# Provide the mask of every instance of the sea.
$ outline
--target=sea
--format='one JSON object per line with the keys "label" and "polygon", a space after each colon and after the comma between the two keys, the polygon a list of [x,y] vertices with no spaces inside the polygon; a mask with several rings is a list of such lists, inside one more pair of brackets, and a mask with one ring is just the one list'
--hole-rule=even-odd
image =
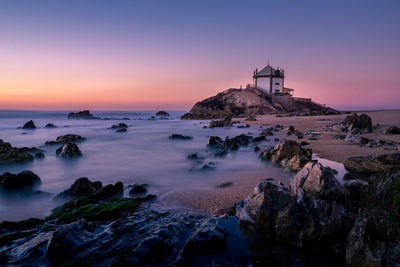
{"label": "sea", "polygon": [[[67,189],[77,178],[86,177],[93,181],[100,181],[105,185],[122,181],[126,187],[135,183],[148,184],[148,193],[161,197],[175,191],[205,188],[213,181],[225,173],[240,172],[271,172],[271,169],[289,177],[282,169],[259,159],[259,153],[253,152],[256,146],[262,148],[276,144],[275,137],[281,138],[282,132],[270,137],[265,141],[240,147],[238,151],[231,152],[223,157],[215,157],[214,151],[207,146],[209,136],[232,137],[242,134],[258,136],[262,129],[270,127],[271,125],[253,125],[243,128],[244,124],[236,124],[232,127],[208,128],[208,120],[180,120],[185,111],[167,111],[170,115],[167,120],[155,117],[156,111],[92,111],[93,115],[102,119],[89,120],[81,119],[68,119],[67,115],[70,111],[43,111],[1,110],[0,115],[0,139],[11,143],[13,147],[35,147],[44,151],[45,158],[23,163],[0,163],[0,174],[7,172],[16,173],[26,170],[32,171],[41,178],[42,183],[38,190],[50,193],[50,198],[41,195],[25,197],[0,194],[0,221],[20,220],[32,217],[42,218],[50,214],[51,210],[61,204],[52,200],[55,195]],[[84,155],[67,159],[56,156],[56,149],[61,145],[45,145],[45,141],[51,141],[64,134],[77,134],[85,137],[86,141],[77,143]],[[127,132],[117,132],[110,127],[121,122],[129,126]],[[188,140],[173,140],[168,137],[173,134],[180,134],[193,137]],[[21,129],[28,120],[33,120],[37,129]],[[199,156],[197,160],[188,159],[188,155],[195,153]],[[45,128],[48,123],[54,124],[57,128]],[[123,193],[128,197],[128,190]],[[204,170],[205,165],[211,168]],[[329,165],[329,161],[325,161],[325,165]]]}

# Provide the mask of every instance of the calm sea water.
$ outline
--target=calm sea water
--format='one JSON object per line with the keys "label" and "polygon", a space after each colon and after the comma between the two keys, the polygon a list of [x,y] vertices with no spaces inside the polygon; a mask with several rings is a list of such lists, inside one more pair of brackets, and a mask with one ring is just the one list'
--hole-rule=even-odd
{"label": "calm sea water", "polygon": [[[240,148],[239,151],[230,153],[224,158],[215,158],[206,146],[208,137],[212,135],[217,135],[223,138],[227,136],[233,137],[240,134],[252,134],[256,136],[260,131],[259,126],[241,129],[230,127],[210,129],[202,127],[209,121],[191,121],[178,119],[185,112],[170,112],[170,120],[147,120],[156,112],[93,112],[94,116],[118,119],[126,117],[131,119],[126,121],[112,120],[77,120],[67,119],[68,111],[0,111],[0,138],[17,147],[34,146],[44,150],[45,160],[36,159],[29,163],[0,164],[0,174],[7,171],[15,173],[25,170],[30,170],[40,176],[42,184],[39,190],[56,194],[68,188],[78,177],[87,177],[92,180],[100,180],[104,185],[121,181],[126,185],[136,183],[149,183],[149,192],[159,195],[166,194],[174,190],[204,187],[210,181],[225,172],[244,171],[270,171],[273,166],[258,159],[258,154],[253,151],[255,145]],[[32,217],[42,217],[47,215],[56,205],[51,198],[26,198],[22,199],[0,196],[0,221],[7,220],[16,220]],[[44,146],[45,141],[54,140],[58,136],[70,133],[85,136],[88,140],[78,144],[84,156],[74,159],[65,159],[56,157],[55,151],[59,146]],[[119,122],[126,123],[130,126],[127,133],[118,133],[108,128]],[[32,118],[38,129],[32,130],[16,129]],[[193,140],[172,140],[167,137],[174,133],[193,136]],[[203,165],[210,162],[215,165],[215,170],[205,172],[200,170]],[[203,158],[200,162],[187,159],[188,154],[196,153]],[[58,127],[54,129],[48,129],[44,127],[47,123],[53,123]],[[271,137],[269,142],[263,142],[261,146],[276,144]]]}

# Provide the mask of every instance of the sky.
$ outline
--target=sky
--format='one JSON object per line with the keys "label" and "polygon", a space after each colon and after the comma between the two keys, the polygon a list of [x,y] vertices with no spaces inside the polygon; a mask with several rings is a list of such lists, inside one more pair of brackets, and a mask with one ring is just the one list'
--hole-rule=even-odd
{"label": "sky", "polygon": [[400,1],[339,0],[331,1],[256,1],[250,0],[236,1],[210,0],[194,1],[62,0],[58,1],[26,0],[0,0],[0,109],[31,109],[154,110],[158,109],[175,110],[188,110],[195,103],[229,88],[238,88],[252,82],[252,73],[255,68],[261,69],[269,61],[272,66],[285,69],[285,86],[295,89],[294,95],[300,97],[310,97],[315,101],[340,109],[400,109]]}

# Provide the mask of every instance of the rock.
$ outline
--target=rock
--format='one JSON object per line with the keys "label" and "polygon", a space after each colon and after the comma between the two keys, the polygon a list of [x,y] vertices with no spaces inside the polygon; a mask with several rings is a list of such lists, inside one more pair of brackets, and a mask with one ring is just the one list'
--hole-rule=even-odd
{"label": "rock", "polygon": [[368,183],[365,181],[358,179],[354,179],[356,180],[348,180],[343,182],[342,185],[345,189],[349,192],[351,201],[351,205],[354,210],[357,211],[360,206],[361,195],[362,196],[366,192],[368,187]]}
{"label": "rock", "polygon": [[34,173],[30,171],[24,171],[17,174],[7,172],[1,175],[0,176],[0,188],[3,192],[12,193],[29,192],[33,192],[37,187],[41,185],[41,178]]}
{"label": "rock", "polygon": [[390,126],[392,127],[387,128],[385,132],[385,134],[400,134],[400,128],[395,126]]}
{"label": "rock", "polygon": [[270,136],[274,135],[273,132],[269,131],[264,131],[259,135]]}
{"label": "rock", "polygon": [[82,154],[82,153],[78,146],[74,143],[66,143],[56,150],[56,155],[67,158],[79,156],[83,155]]}
{"label": "rock", "polygon": [[400,188],[400,172],[398,167],[390,169],[387,169],[378,180],[373,181],[362,195],[362,199],[364,204],[347,239],[346,254],[346,261],[349,266],[398,266],[400,259],[400,219],[399,210]]}
{"label": "rock", "polygon": [[293,198],[300,202],[304,200],[302,198],[306,197],[307,199],[318,198],[331,201],[336,201],[340,203],[345,204],[349,195],[348,191],[339,183],[331,172],[325,168],[319,163],[314,162],[309,162],[295,175],[293,179],[290,183],[290,193]]}
{"label": "rock", "polygon": [[222,143],[222,139],[220,137],[216,136],[210,136],[208,140],[208,145],[210,146],[214,146],[219,144]]}
{"label": "rock", "polygon": [[288,140],[283,140],[278,144],[276,145],[269,156],[272,162],[278,163],[284,159],[290,159],[295,156],[304,156],[307,158],[311,160],[312,153],[311,149],[306,149],[300,146],[296,141]]}
{"label": "rock", "polygon": [[208,165],[210,164],[206,164],[201,167],[201,171],[209,171],[217,169],[213,166]]}
{"label": "rock", "polygon": [[117,123],[119,124],[115,124],[111,126],[111,129],[121,129],[126,128],[124,129],[128,128],[128,125],[124,123]]}
{"label": "rock", "polygon": [[360,133],[361,134],[366,133],[370,133],[372,130],[372,122],[371,117],[365,114],[361,114],[360,116],[355,113],[351,114],[353,115],[347,116],[346,116],[344,120],[340,123],[332,126],[335,130],[336,129],[354,134]]}
{"label": "rock", "polygon": [[53,234],[51,238],[47,249],[46,256],[52,263],[57,264],[63,264],[66,260],[79,253],[79,247],[82,243],[86,242],[91,239],[93,239],[95,235],[88,231],[89,227],[88,223],[83,219],[73,223],[60,226]]}
{"label": "rock", "polygon": [[31,120],[27,122],[27,124],[26,122],[22,128],[25,129],[35,129],[36,127],[33,121]]}
{"label": "rock", "polygon": [[224,182],[226,183],[222,183],[216,186],[216,188],[225,188],[233,186],[235,184],[232,182]]}
{"label": "rock", "polygon": [[169,136],[169,139],[178,140],[188,140],[193,139],[193,137],[180,134],[173,134]]}
{"label": "rock", "polygon": [[305,156],[301,155],[302,156],[295,155],[297,156],[294,156],[290,159],[283,163],[283,161],[281,161],[283,167],[288,170],[290,171],[294,171],[296,172],[301,170],[310,160],[310,159]]}
{"label": "rock", "polygon": [[54,124],[50,123],[49,123],[45,125],[45,128],[57,128]]}
{"label": "rock", "polygon": [[246,117],[246,121],[257,121],[256,117],[257,116],[251,115],[247,118]]}
{"label": "rock", "polygon": [[35,154],[34,157],[38,159],[42,159],[46,157],[45,156],[42,152],[39,152]]}
{"label": "rock", "polygon": [[348,133],[345,138],[345,141],[350,142],[356,143],[360,143],[361,139],[360,135],[356,134]]}
{"label": "rock", "polygon": [[345,160],[344,165],[345,169],[351,173],[363,174],[368,175],[372,174],[376,174],[384,170],[392,168],[400,164],[400,153],[394,153],[392,154],[383,154],[371,156],[363,157],[351,157]]}
{"label": "rock", "polygon": [[158,111],[156,114],[156,116],[163,117],[169,117],[169,113],[168,113],[165,111]]}
{"label": "rock", "polygon": [[28,152],[11,146],[11,144],[0,139],[0,163],[4,163],[19,162],[29,161],[33,160],[33,156]]}
{"label": "rock", "polygon": [[47,141],[46,140],[45,145],[50,145],[61,144],[70,143],[81,142],[86,140],[86,138],[79,135],[73,134],[64,134],[66,135],[58,136],[55,141]]}
{"label": "rock", "polygon": [[266,140],[266,137],[263,135],[255,137],[250,141],[253,142],[258,142]]}
{"label": "rock", "polygon": [[188,155],[187,158],[188,159],[198,159],[198,157],[197,153],[193,153],[193,154]]}
{"label": "rock", "polygon": [[121,129],[118,129],[114,132],[127,132],[127,128],[119,128]]}
{"label": "rock", "polygon": [[330,108],[317,104],[314,102],[305,102],[289,96],[287,98],[287,104],[283,105],[271,97],[271,95],[260,89],[250,87],[245,89],[229,89],[222,92],[217,95],[196,103],[192,108],[189,113],[184,114],[181,118],[184,119],[216,119],[231,113],[233,117],[246,117],[267,114],[274,114],[277,112],[281,112],[306,110],[311,112],[316,111],[322,113],[338,114],[338,112]]}
{"label": "rock", "polygon": [[284,133],[288,136],[292,135],[295,131],[295,130],[293,126],[289,126],[287,127],[286,127],[283,129]]}
{"label": "rock", "polygon": [[81,111],[74,113],[75,112],[71,112],[68,114],[68,118],[71,119],[99,119],[98,117],[94,117],[93,114],[91,114],[89,110],[83,110],[85,111]]}
{"label": "rock", "polygon": [[76,179],[72,185],[71,184],[70,188],[60,193],[54,197],[54,200],[69,200],[81,197],[90,195],[101,190],[103,186],[101,182],[99,181],[93,181],[95,182],[90,181],[87,177],[82,177],[77,179]]}
{"label": "rock", "polygon": [[147,188],[146,190],[147,184],[134,184],[130,190],[129,193],[130,196],[134,196],[146,194],[147,192]]}
{"label": "rock", "polygon": [[210,128],[219,127],[232,126],[232,120],[231,122],[232,116],[233,115],[227,115],[221,120],[219,120],[211,121],[209,125]]}

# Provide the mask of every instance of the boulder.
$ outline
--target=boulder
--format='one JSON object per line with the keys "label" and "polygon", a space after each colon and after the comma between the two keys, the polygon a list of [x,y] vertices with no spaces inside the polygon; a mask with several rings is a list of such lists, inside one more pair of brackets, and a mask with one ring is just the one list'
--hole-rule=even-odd
{"label": "boulder", "polygon": [[36,127],[33,121],[31,120],[27,122],[23,125],[23,127],[21,128],[26,129],[35,129]]}
{"label": "boulder", "polygon": [[62,144],[68,143],[72,142],[72,143],[85,141],[87,139],[84,137],[79,135],[73,134],[64,134],[66,135],[58,136],[55,141],[47,141],[46,140],[45,145],[49,145]]}
{"label": "boulder", "polygon": [[142,195],[147,193],[147,188],[146,190],[147,184],[134,184],[129,191],[129,195],[132,196]]}
{"label": "boulder", "polygon": [[[270,148],[265,151],[261,154],[267,159],[270,158],[272,162],[278,163],[279,162],[285,159],[290,159],[295,156],[303,156],[311,160],[312,153],[312,149],[306,149],[300,146],[296,141],[290,140],[283,140],[278,144],[274,147],[272,152]],[[269,152],[270,153],[265,153],[265,152]]]}
{"label": "boulder", "polygon": [[169,117],[170,114],[168,112],[164,111],[158,111],[156,114],[156,116],[163,117]]}
{"label": "boulder", "polygon": [[45,125],[45,128],[57,128],[54,124],[50,123],[49,123]]}
{"label": "boulder", "polygon": [[81,177],[81,178],[76,179],[72,185],[71,184],[70,188],[62,192],[55,196],[54,200],[70,200],[72,199],[90,195],[101,190],[103,186],[101,185],[103,184],[99,181],[95,181],[93,182],[89,180],[89,179],[85,177]]}
{"label": "boulder", "polygon": [[308,157],[301,155],[298,155],[294,156],[290,159],[282,161],[281,160],[282,167],[283,167],[289,171],[294,171],[296,172],[301,170],[310,160]]}
{"label": "boulder", "polygon": [[219,120],[214,120],[210,122],[209,127],[212,128],[219,127],[232,126],[232,115],[226,115],[223,119]]}
{"label": "boulder", "polygon": [[4,163],[19,162],[29,161],[33,160],[33,156],[28,151],[19,149],[11,146],[11,144],[0,139],[0,163]]}
{"label": "boulder", "polygon": [[219,144],[222,143],[222,139],[220,137],[216,136],[210,136],[208,140],[208,145],[210,146],[214,146]]}
{"label": "boulder", "polygon": [[70,142],[64,144],[56,150],[56,155],[67,158],[79,156],[83,155],[82,154],[82,153],[78,146],[74,143],[70,143]]}
{"label": "boulder", "polygon": [[193,139],[193,137],[180,134],[173,134],[169,136],[169,139],[176,140],[188,140]]}
{"label": "boulder", "polygon": [[392,127],[387,128],[385,132],[387,134],[400,134],[400,128],[395,126],[390,126]]}
{"label": "boulder", "polygon": [[68,114],[68,118],[71,119],[99,119],[98,117],[94,117],[93,114],[91,114],[89,110],[85,110],[83,111],[75,112],[71,112]]}
{"label": "boulder", "polygon": [[124,123],[117,123],[119,124],[115,124],[111,126],[111,129],[119,129],[126,128],[124,129],[128,128],[128,125]]}
{"label": "boulder", "polygon": [[45,156],[42,152],[39,152],[35,154],[34,157],[38,159],[42,159],[46,157]]}
{"label": "boulder", "polygon": [[393,153],[391,154],[381,154],[372,156],[358,157],[350,157],[344,161],[344,166],[347,171],[351,173],[362,174],[369,175],[373,174],[377,174],[382,171],[391,168],[400,164],[400,153]]}
{"label": "boulder", "polygon": [[354,133],[353,134],[361,133],[360,134],[366,133],[370,133],[372,130],[372,122],[371,117],[365,114],[357,115],[359,114],[353,113],[352,115],[346,116],[344,120],[340,123],[336,125],[334,125],[334,128],[342,131]]}
{"label": "boulder", "polygon": [[0,190],[8,193],[31,192],[33,192],[37,187],[41,185],[41,178],[34,173],[30,171],[22,171],[21,173],[15,174],[7,172],[1,175],[0,176]]}

